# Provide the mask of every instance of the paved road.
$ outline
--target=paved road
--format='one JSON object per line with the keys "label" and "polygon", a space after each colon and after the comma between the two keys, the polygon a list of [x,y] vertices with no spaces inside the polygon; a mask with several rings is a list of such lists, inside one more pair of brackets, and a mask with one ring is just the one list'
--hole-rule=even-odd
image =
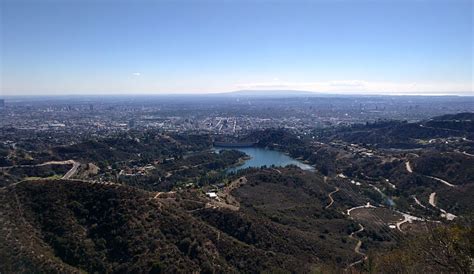
{"label": "paved road", "polygon": [[71,160],[66,160],[64,161],[50,161],[39,164],[29,165],[17,165],[2,167],[0,167],[0,170],[5,170],[13,168],[33,167],[39,167],[49,165],[62,165],[73,164],[77,161]]}
{"label": "paved road", "polygon": [[50,161],[39,164],[31,165],[17,165],[4,167],[0,167],[0,171],[2,171],[13,168],[25,168],[40,167],[50,165],[71,165],[72,163],[72,168],[64,175],[63,175],[62,179],[69,179],[73,176],[74,176],[77,171],[77,170],[80,165],[80,163],[74,160],[65,160],[63,161]]}
{"label": "paved road", "polygon": [[75,161],[73,161],[73,165],[71,169],[61,178],[64,179],[69,179],[76,174],[77,170],[80,165],[80,163]]}

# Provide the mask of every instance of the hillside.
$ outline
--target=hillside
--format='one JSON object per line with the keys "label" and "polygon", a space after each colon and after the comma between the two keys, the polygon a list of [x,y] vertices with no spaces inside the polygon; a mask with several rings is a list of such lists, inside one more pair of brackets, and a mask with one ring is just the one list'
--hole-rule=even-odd
{"label": "hillside", "polygon": [[[473,123],[464,116],[439,118],[418,123],[386,121],[314,130],[311,134],[300,135],[283,128],[254,131],[238,139],[258,140],[255,146],[281,151],[315,168],[311,171],[304,171],[292,165],[281,167],[271,165],[228,172],[229,168],[243,162],[247,157],[242,151],[228,150],[217,153],[210,147],[212,136],[204,134],[160,134],[154,131],[130,132],[52,147],[35,153],[10,147],[4,158],[10,164],[0,168],[0,273],[95,273],[143,272],[158,273],[180,272],[227,273],[294,272],[298,273],[352,271],[396,271],[398,260],[405,263],[409,272],[418,267],[427,271],[466,270],[465,246],[458,248],[472,232],[469,221],[472,215],[474,186],[473,162],[471,133],[458,123]],[[434,239],[423,236],[432,231],[454,237],[450,242],[458,252],[453,255],[462,265],[457,268],[417,262],[428,258],[429,254],[403,253],[411,240],[424,248]],[[433,245],[437,252],[445,252],[443,245],[435,241]]]}
{"label": "hillside", "polygon": [[[246,204],[243,212],[235,212],[224,209],[189,210],[190,204],[203,204],[205,198],[194,192],[186,192],[175,198],[155,198],[156,194],[120,185],[91,183],[83,181],[63,180],[25,181],[2,189],[0,193],[1,217],[4,227],[1,231],[0,238],[4,245],[0,246],[1,268],[3,273],[36,271],[47,272],[157,272],[188,272],[197,270],[204,273],[219,272],[259,272],[265,270],[277,269],[302,272],[307,271],[315,264],[337,262],[343,266],[355,256],[350,252],[351,243],[344,244],[339,238],[337,246],[331,246],[331,242],[346,233],[334,235],[325,233],[323,226],[311,231],[306,223],[304,228],[294,221],[285,225],[270,220],[274,217],[261,219],[258,214],[250,212]],[[331,226],[348,225],[346,220],[333,221]],[[301,207],[308,202],[299,202]],[[319,205],[314,211],[320,211]]]}

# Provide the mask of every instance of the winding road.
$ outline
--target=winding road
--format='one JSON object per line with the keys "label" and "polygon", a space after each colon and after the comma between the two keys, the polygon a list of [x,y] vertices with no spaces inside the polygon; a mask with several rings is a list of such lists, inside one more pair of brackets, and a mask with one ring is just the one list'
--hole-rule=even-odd
{"label": "winding road", "polygon": [[358,226],[359,224],[360,229],[356,231],[351,233],[349,237],[352,239],[357,240],[357,243],[355,247],[354,248],[354,252],[357,254],[362,256],[362,258],[350,264],[346,269],[348,269],[355,265],[363,262],[368,259],[368,256],[364,253],[360,251],[361,245],[362,245],[362,241],[358,239],[355,238],[354,235],[363,231],[364,229],[364,228],[359,222]]}
{"label": "winding road", "polygon": [[65,160],[63,161],[50,161],[39,164],[29,165],[16,165],[10,166],[0,167],[0,170],[5,170],[13,168],[33,167],[39,167],[49,165],[62,165],[73,164],[77,162],[74,160]]}
{"label": "winding road", "polygon": [[4,167],[0,167],[0,171],[3,171],[8,169],[17,168],[25,168],[40,167],[50,165],[72,165],[71,169],[65,174],[63,175],[61,179],[69,179],[76,174],[77,170],[80,165],[80,163],[74,160],[65,160],[63,161],[50,161],[39,164],[31,165],[17,165]]}
{"label": "winding road", "polygon": [[[360,229],[350,234],[349,237],[350,238],[358,241],[355,247],[354,248],[354,252],[357,254],[362,256],[362,258],[348,265],[346,269],[347,270],[353,266],[361,263],[368,259],[368,256],[364,253],[360,251],[361,245],[362,245],[362,241],[358,239],[355,238],[354,235],[363,231],[364,229],[363,225],[359,223],[358,224],[360,228]],[[374,206],[370,205],[369,201],[366,205],[358,206],[351,208],[347,210],[347,215],[351,216],[350,215],[350,212],[356,209],[365,208],[377,208]]]}
{"label": "winding road", "polygon": [[442,179],[436,177],[425,175],[427,177],[440,182],[450,187],[456,187],[456,185],[450,183]]}
{"label": "winding road", "polygon": [[441,217],[445,218],[450,221],[457,217],[457,216],[451,213],[450,213],[443,209],[438,207],[436,204],[436,192],[434,192],[430,194],[429,199],[429,204],[440,211],[441,213]]}
{"label": "winding road", "polygon": [[324,208],[327,209],[334,203],[334,199],[333,199],[332,195],[340,190],[337,186],[336,189],[328,194],[329,200],[330,198],[330,203]]}
{"label": "winding road", "polygon": [[365,208],[376,208],[376,207],[371,205],[370,202],[366,202],[368,203],[366,205],[358,206],[348,209],[347,210],[346,214],[350,216],[350,212],[356,209]]}
{"label": "winding road", "polygon": [[463,154],[467,156],[474,157],[474,154],[467,153],[466,151],[462,151],[462,155]]}
{"label": "winding road", "polygon": [[[440,182],[450,187],[455,187],[456,185],[450,183],[445,180],[436,177],[425,175],[424,176]],[[409,173],[413,173],[413,170],[409,161],[408,160],[405,164],[406,169]]]}
{"label": "winding road", "polygon": [[425,221],[425,219],[419,217],[413,216],[409,214],[405,213],[395,210],[397,213],[401,214],[404,218],[404,219],[396,223],[396,225],[397,229],[401,232],[403,232],[401,228],[401,225],[407,222],[410,223],[411,223],[414,221]]}
{"label": "winding road", "polygon": [[[432,192],[429,196],[429,200],[428,201],[431,206],[441,211],[441,217],[445,218],[448,220],[452,220],[457,217],[456,215],[449,213],[445,210],[436,206],[436,192]],[[451,187],[455,187],[457,186],[443,179],[432,176],[426,175],[422,175],[424,176],[431,179],[439,182],[447,186]],[[410,218],[404,217],[406,218],[402,221],[397,223],[397,227],[401,232],[401,225],[406,222],[411,222]],[[405,162],[406,169],[409,173],[413,173],[413,170],[411,166],[409,161]],[[427,208],[414,196],[413,196],[416,203],[420,206],[424,208]],[[464,152],[462,153],[470,156],[472,156]]]}
{"label": "winding road", "polygon": [[413,195],[413,199],[414,198],[416,204],[425,209],[426,209],[426,206],[425,206],[418,200],[416,196]]}
{"label": "winding road", "polygon": [[76,174],[77,170],[80,165],[80,163],[72,160],[69,161],[72,161],[73,166],[72,167],[62,178],[63,179],[67,179],[65,180],[69,179]]}

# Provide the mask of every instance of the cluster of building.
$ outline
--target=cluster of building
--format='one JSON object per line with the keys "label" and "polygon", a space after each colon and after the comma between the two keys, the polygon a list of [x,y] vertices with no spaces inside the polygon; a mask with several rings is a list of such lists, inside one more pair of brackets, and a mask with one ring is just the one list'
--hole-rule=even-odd
{"label": "cluster of building", "polygon": [[394,119],[411,121],[424,119],[449,112],[473,111],[474,101],[470,98],[445,98],[441,100],[430,97],[340,97],[305,97],[272,99],[268,98],[244,98],[210,97],[205,100],[199,100],[194,97],[163,97],[141,98],[114,97],[106,98],[45,98],[41,99],[27,98],[0,100],[0,107],[2,114],[0,121],[0,128],[12,128],[47,132],[52,131],[83,135],[105,135],[132,129],[158,129],[170,132],[188,132],[240,136],[257,129],[274,128],[287,128],[299,134],[310,134],[314,128]]}

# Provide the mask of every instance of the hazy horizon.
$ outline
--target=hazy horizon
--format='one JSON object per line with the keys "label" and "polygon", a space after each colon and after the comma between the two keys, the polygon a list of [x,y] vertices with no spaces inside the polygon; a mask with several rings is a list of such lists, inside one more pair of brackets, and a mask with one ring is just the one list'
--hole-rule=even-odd
{"label": "hazy horizon", "polygon": [[412,94],[442,94],[469,95],[473,92],[472,47],[472,1],[459,0],[415,1],[258,1],[177,1],[62,1],[6,0],[1,2],[1,40],[0,95],[127,94],[196,94],[229,92],[237,90],[301,90],[332,94],[366,94],[389,95]]}
{"label": "hazy horizon", "polygon": [[204,95],[215,96],[222,95],[222,96],[234,94],[256,96],[263,95],[271,98],[273,91],[275,96],[288,95],[303,96],[301,95],[322,96],[429,96],[438,97],[449,96],[470,97],[474,96],[473,92],[448,93],[444,92],[438,92],[403,93],[404,92],[382,93],[340,92],[324,92],[301,90],[230,90],[232,91],[214,92],[173,92],[175,93],[167,92],[151,92],[147,93],[123,92],[111,92],[101,93],[87,92],[63,93],[59,92],[45,93],[4,93],[0,92],[0,99],[11,97],[53,97],[82,96],[86,97],[91,96],[91,97],[102,96],[106,97],[121,96],[171,96],[195,96]]}

